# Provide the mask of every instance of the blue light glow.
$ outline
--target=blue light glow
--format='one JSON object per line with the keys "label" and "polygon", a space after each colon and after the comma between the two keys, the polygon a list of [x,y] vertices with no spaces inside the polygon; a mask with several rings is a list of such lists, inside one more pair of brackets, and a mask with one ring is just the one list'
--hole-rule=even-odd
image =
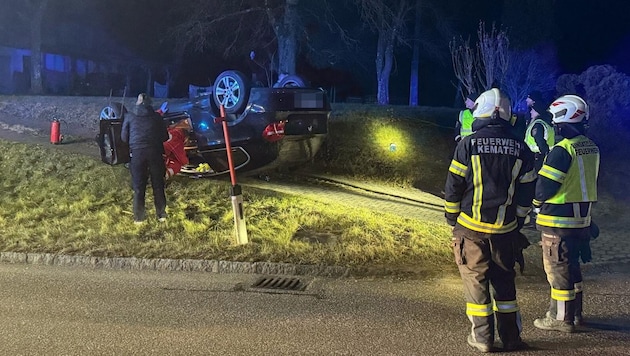
{"label": "blue light glow", "polygon": [[200,121],[198,125],[198,130],[201,131],[205,131],[209,130],[209,126],[207,122],[204,121]]}

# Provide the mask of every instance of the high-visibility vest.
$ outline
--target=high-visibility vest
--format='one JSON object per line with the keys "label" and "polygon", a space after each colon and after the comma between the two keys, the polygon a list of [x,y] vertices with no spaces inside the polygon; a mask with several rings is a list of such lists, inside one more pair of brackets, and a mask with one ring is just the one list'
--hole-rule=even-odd
{"label": "high-visibility vest", "polygon": [[532,152],[537,153],[541,152],[535,140],[535,139],[531,133],[534,126],[538,123],[542,125],[544,131],[543,133],[543,137],[547,144],[550,149],[555,143],[555,135],[552,126],[545,121],[539,118],[532,120],[526,129],[525,138],[525,142],[529,147]]}
{"label": "high-visibility vest", "polygon": [[[555,195],[548,199],[543,203],[554,205],[585,203],[597,202],[597,179],[599,170],[600,158],[599,149],[596,144],[585,136],[580,135],[570,139],[564,139],[557,144],[554,149],[561,147],[567,151],[571,157],[571,163],[566,173],[544,164],[538,175],[562,184]],[[581,216],[575,207],[573,216],[557,216],[547,213],[544,204],[543,209],[537,218],[537,225],[560,228],[585,228],[591,225],[590,207],[586,216]]]}
{"label": "high-visibility vest", "polygon": [[471,110],[468,109],[460,111],[459,115],[460,129],[460,133],[461,138],[465,137],[472,134],[473,133],[472,126],[474,119]]}

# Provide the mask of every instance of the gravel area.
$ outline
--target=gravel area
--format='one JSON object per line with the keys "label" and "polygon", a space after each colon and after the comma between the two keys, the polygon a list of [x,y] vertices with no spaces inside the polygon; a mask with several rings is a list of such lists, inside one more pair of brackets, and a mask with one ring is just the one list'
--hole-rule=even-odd
{"label": "gravel area", "polygon": [[[93,138],[98,132],[98,123],[100,110],[110,101],[115,102],[122,102],[122,97],[80,97],[58,96],[6,96],[0,96],[0,124],[2,129],[7,129],[21,133],[26,132],[43,135],[48,135],[50,130],[50,122],[55,118],[60,119],[62,134]],[[132,98],[126,98],[127,106],[131,104]]]}

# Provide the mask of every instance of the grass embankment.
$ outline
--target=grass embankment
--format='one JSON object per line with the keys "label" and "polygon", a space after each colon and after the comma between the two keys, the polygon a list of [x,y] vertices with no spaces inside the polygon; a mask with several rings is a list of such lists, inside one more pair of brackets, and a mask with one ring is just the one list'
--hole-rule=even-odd
{"label": "grass embankment", "polygon": [[387,107],[345,104],[336,106],[333,111],[327,141],[319,153],[315,163],[316,169],[324,170],[335,174],[348,175],[355,178],[403,187],[414,187],[438,195],[444,187],[444,181],[454,147],[453,134],[453,126],[458,114],[458,110],[439,108],[416,108],[391,106]]}
{"label": "grass embankment", "polygon": [[[175,177],[167,189],[169,221],[160,223],[153,219],[142,225],[134,225],[131,211],[132,195],[128,170],[121,166],[108,166],[91,157],[67,153],[44,146],[36,146],[0,141],[2,168],[0,179],[3,193],[0,197],[0,250],[119,257],[216,259],[238,261],[261,261],[348,266],[361,269],[376,266],[394,270],[401,266],[430,267],[451,265],[449,228],[441,221],[420,221],[360,208],[350,208],[337,202],[322,202],[249,187],[243,194],[250,243],[243,246],[233,245],[233,219],[229,196],[229,181],[207,179],[194,180],[180,176]],[[336,110],[330,124],[330,138],[311,168],[398,185],[422,187],[440,191],[450,150],[449,136],[433,124],[421,123],[416,116],[402,119],[390,109],[362,110]],[[328,236],[323,242],[299,238],[305,232]],[[149,217],[154,211],[150,187],[147,192],[147,205]]]}

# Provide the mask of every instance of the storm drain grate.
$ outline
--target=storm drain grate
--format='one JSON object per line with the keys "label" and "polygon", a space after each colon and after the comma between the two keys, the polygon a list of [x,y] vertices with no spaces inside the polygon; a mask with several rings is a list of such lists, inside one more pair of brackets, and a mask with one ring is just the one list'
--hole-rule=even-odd
{"label": "storm drain grate", "polygon": [[298,278],[292,277],[260,277],[252,286],[252,288],[257,288],[274,290],[293,291],[304,291],[308,285]]}

